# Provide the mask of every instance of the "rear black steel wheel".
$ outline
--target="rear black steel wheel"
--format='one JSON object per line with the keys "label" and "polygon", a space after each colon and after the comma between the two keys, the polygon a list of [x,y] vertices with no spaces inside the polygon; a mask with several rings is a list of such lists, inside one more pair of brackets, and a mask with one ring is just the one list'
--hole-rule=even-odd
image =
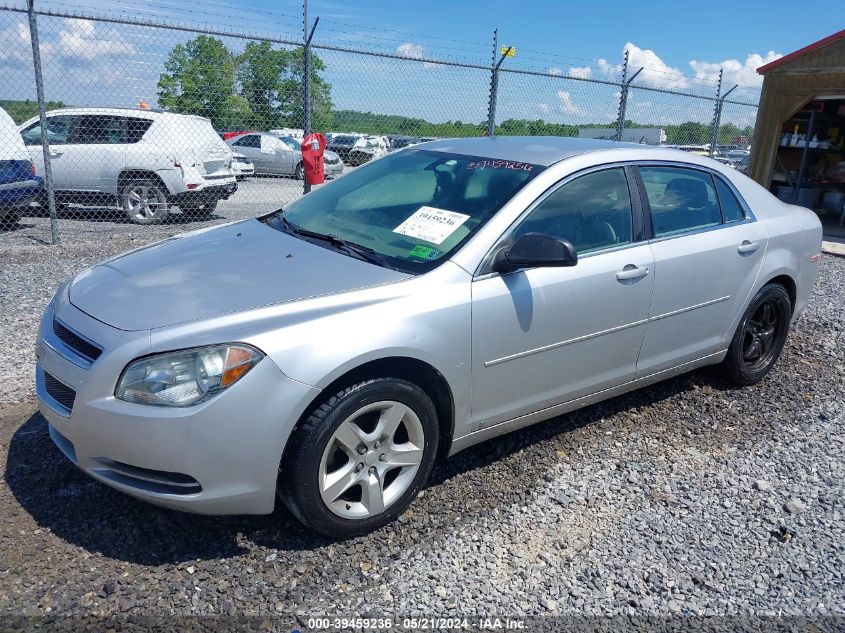
{"label": "rear black steel wheel", "polygon": [[734,382],[741,385],[750,385],[759,381],[769,373],[777,360],[784,346],[792,314],[792,304],[788,293],[784,287],[778,284],[770,284],[763,287],[752,300],[741,321],[733,338],[723,365],[729,378]]}

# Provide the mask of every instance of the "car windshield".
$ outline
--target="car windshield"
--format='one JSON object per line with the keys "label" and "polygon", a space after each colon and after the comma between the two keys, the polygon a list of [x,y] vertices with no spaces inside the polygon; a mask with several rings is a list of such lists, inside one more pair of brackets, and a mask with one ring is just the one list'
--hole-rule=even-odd
{"label": "car windshield", "polygon": [[[368,164],[294,202],[286,210],[266,217],[265,221],[278,230],[299,231],[333,237],[335,241],[320,241],[328,247],[337,247],[341,241],[362,247],[376,255],[380,264],[406,272],[421,273],[435,268],[441,260],[460,246],[485,223],[522,187],[545,168],[535,164],[424,150],[404,150]],[[305,240],[314,236],[300,235]]]}
{"label": "car windshield", "polygon": [[332,144],[339,145],[354,145],[358,137],[350,136],[336,136],[332,138]]}

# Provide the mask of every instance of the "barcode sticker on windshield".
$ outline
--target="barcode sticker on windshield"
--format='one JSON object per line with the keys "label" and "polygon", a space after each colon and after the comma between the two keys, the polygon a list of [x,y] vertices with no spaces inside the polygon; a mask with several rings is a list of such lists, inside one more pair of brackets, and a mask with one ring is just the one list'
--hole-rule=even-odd
{"label": "barcode sticker on windshield", "polygon": [[422,206],[394,230],[394,232],[437,245],[442,243],[469,219],[469,215],[454,212],[427,206]]}

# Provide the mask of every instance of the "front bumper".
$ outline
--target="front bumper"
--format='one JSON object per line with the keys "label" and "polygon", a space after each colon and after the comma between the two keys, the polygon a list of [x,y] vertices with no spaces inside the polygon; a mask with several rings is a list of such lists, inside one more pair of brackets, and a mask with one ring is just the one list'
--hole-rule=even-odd
{"label": "front bumper", "polygon": [[25,206],[40,193],[40,185],[38,179],[32,179],[28,180],[0,184],[0,206]]}
{"label": "front bumper", "polygon": [[238,163],[232,162],[232,169],[234,173],[236,178],[240,178],[254,175],[254,165],[251,163],[248,164],[244,163]]}
{"label": "front bumper", "polygon": [[324,162],[324,174],[327,179],[337,177],[343,173],[343,162],[339,161],[338,163],[330,164]]}
{"label": "front bumper", "polygon": [[[286,377],[268,357],[262,360],[241,381],[212,399],[193,407],[179,408],[145,406],[121,401],[112,396],[122,368],[133,358],[149,353],[150,332],[125,332],[96,321],[70,304],[65,294],[48,307],[39,329],[36,387],[40,411],[49,424],[50,435],[63,453],[84,472],[108,485],[146,501],[174,509],[207,514],[260,514],[273,512],[278,470],[283,449],[295,422],[318,391]],[[52,323],[56,313],[67,327],[102,346],[105,351],[85,368],[53,333]],[[76,392],[69,409],[54,398],[56,382]]]}

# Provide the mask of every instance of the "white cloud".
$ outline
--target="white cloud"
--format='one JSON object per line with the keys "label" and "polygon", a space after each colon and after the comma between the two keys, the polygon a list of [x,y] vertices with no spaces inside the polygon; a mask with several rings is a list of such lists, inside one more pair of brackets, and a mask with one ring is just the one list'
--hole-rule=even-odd
{"label": "white cloud", "polygon": [[[410,42],[399,45],[395,50],[395,53],[403,57],[406,57],[410,59],[422,59],[426,57],[426,50],[422,45]],[[437,68],[442,66],[442,64],[430,62],[423,62],[423,68]]]}
{"label": "white cloud", "polygon": [[692,60],[688,63],[695,73],[696,79],[717,82],[720,68],[724,70],[723,83],[727,89],[736,84],[742,87],[758,88],[762,86],[763,77],[757,73],[756,69],[783,56],[783,55],[770,50],[765,56],[754,53],[747,56],[744,64],[736,59],[728,59],[721,62],[709,62]]}
{"label": "white cloud", "polygon": [[423,58],[425,54],[425,50],[422,45],[410,42],[399,45],[395,50],[395,53],[401,56],[415,59],[419,59]]}
{"label": "white cloud", "polygon": [[31,69],[32,61],[32,57],[29,31],[27,27],[23,22],[19,23],[10,27],[0,31],[0,67],[4,66],[15,67],[22,64]]}
{"label": "white cloud", "polygon": [[560,109],[563,113],[570,114],[576,114],[580,113],[580,109],[575,105],[571,95],[568,91],[560,90],[557,93]]}
{"label": "white cloud", "polygon": [[547,72],[551,75],[559,76],[563,74],[563,72],[561,68],[555,67],[550,67]]}
{"label": "white cloud", "polygon": [[90,61],[101,57],[117,55],[133,55],[137,53],[132,45],[124,41],[119,32],[113,29],[98,33],[94,23],[89,20],[67,20],[66,25],[58,34],[58,41],[55,48],[57,53],[64,57],[69,57],[81,60]]}
{"label": "white cloud", "polygon": [[[667,63],[653,50],[641,48],[633,43],[629,42],[622,48],[629,51],[629,62],[628,69],[629,77],[641,67],[643,68],[635,81],[637,83],[650,84],[672,89],[706,88],[707,83],[716,84],[720,68],[724,70],[724,83],[729,87],[735,84],[748,88],[759,88],[762,84],[762,77],[755,72],[757,68],[783,56],[771,50],[764,55],[753,53],[748,54],[744,62],[734,59],[728,59],[718,62],[691,60],[687,62],[695,77],[685,76],[683,70]],[[597,65],[601,73],[606,76],[619,78],[622,71],[622,64],[612,64],[604,59],[599,59]],[[570,71],[571,77],[573,71],[578,69],[573,67]]]}
{"label": "white cloud", "polygon": [[[61,29],[55,33],[42,33],[40,40],[40,54],[45,70],[53,65],[63,73],[69,69],[83,67],[91,71],[91,76],[102,82],[103,74],[108,75],[109,67],[115,65],[115,56],[122,55],[134,56],[139,52],[129,43],[125,42],[117,29],[98,29],[92,21],[80,19],[69,19],[64,21]],[[25,23],[21,22],[0,31],[0,65],[24,64],[28,66],[32,64],[29,30]]]}
{"label": "white cloud", "polygon": [[551,110],[550,106],[546,103],[542,102],[538,104],[538,108],[541,113],[545,114],[549,114]]}
{"label": "white cloud", "polygon": [[590,78],[592,74],[592,68],[588,66],[582,67],[570,67],[568,74],[570,77],[584,79]]}

